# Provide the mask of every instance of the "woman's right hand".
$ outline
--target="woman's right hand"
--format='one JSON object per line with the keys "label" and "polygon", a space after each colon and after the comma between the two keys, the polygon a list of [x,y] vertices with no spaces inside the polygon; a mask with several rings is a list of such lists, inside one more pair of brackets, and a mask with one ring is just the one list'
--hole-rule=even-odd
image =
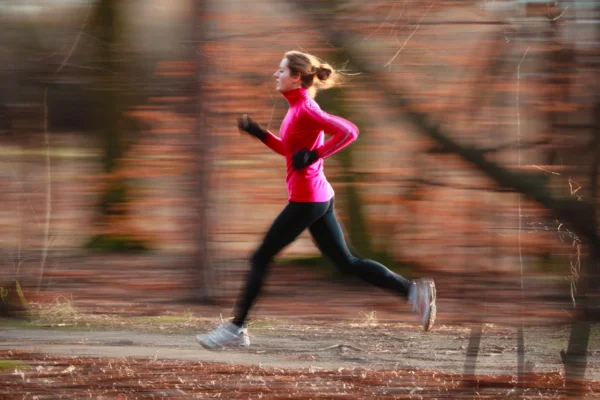
{"label": "woman's right hand", "polygon": [[247,114],[243,114],[238,120],[238,129],[251,135],[263,141],[267,138],[267,132],[257,123],[252,120]]}

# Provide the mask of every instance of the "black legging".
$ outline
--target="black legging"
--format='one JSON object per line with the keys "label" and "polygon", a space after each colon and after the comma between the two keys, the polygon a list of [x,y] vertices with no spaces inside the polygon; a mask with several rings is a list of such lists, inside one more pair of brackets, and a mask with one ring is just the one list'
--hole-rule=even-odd
{"label": "black legging", "polygon": [[408,293],[410,281],[391,271],[383,265],[371,260],[356,257],[350,251],[345,241],[343,232],[334,212],[334,198],[326,202],[290,202],[275,220],[265,237],[261,245],[251,258],[251,270],[242,296],[237,305],[233,323],[238,326],[242,326],[254,301],[260,292],[269,265],[275,255],[292,242],[307,228],[315,240],[321,252],[333,262],[339,269],[357,276],[369,283],[378,287],[389,290],[406,298]]}

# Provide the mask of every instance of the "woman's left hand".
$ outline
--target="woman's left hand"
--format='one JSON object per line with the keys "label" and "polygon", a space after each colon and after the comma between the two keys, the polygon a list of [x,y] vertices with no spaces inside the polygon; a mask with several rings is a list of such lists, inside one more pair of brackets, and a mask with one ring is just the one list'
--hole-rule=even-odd
{"label": "woman's left hand", "polygon": [[292,164],[294,169],[302,169],[307,167],[319,159],[318,155],[317,150],[310,150],[302,149],[293,154],[292,159]]}

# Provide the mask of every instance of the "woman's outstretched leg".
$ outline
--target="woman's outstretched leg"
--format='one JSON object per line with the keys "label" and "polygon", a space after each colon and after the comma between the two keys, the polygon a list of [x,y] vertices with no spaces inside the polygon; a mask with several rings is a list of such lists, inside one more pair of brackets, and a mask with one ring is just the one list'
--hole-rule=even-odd
{"label": "woman's outstretched leg", "polygon": [[353,274],[373,285],[392,292],[401,296],[412,304],[414,311],[418,313],[425,330],[429,330],[433,324],[436,312],[435,299],[435,285],[431,279],[420,279],[411,281],[392,271],[378,262],[369,259],[353,256],[346,243],[343,231],[335,214],[333,198],[325,214],[312,225],[309,229],[319,248],[339,269]]}
{"label": "woman's outstretched leg", "polygon": [[249,339],[244,336],[243,327],[249,312],[260,293],[271,262],[274,256],[291,243],[307,228],[324,214],[327,209],[329,202],[309,203],[290,202],[275,220],[258,249],[251,258],[251,268],[243,291],[235,307],[233,321],[226,323],[207,335],[197,335],[197,341],[206,348],[215,349],[235,345],[249,345]]}

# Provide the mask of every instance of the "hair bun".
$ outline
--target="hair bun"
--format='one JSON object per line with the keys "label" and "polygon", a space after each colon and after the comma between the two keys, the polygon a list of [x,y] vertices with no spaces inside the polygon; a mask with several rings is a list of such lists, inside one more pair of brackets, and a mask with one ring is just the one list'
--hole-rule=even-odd
{"label": "hair bun", "polygon": [[318,66],[316,70],[316,74],[319,80],[327,80],[333,72],[332,69],[326,66]]}

